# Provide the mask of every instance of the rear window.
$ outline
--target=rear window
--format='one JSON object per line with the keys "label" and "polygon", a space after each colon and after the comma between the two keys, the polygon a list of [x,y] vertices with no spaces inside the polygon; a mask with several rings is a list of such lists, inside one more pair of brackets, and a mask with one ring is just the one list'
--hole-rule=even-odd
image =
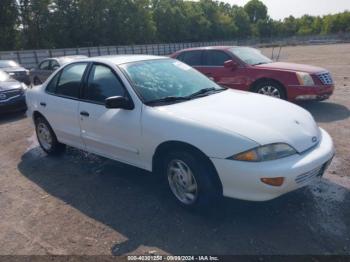
{"label": "rear window", "polygon": [[202,51],[189,51],[182,53],[176,58],[179,60],[191,66],[195,66],[202,65]]}
{"label": "rear window", "polygon": [[224,63],[227,61],[232,59],[229,55],[222,51],[214,50],[210,50],[205,52],[205,65],[208,66],[224,66]]}
{"label": "rear window", "polygon": [[77,63],[79,64],[74,64],[70,65],[63,69],[63,70],[58,81],[56,88],[56,94],[59,95],[72,98],[78,98],[79,96],[79,91],[81,82],[85,71],[87,66],[87,63]]}

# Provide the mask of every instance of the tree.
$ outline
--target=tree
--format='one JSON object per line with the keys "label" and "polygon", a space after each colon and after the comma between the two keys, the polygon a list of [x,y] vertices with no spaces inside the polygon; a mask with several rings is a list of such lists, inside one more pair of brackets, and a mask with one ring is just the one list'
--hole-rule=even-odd
{"label": "tree", "polygon": [[250,19],[244,8],[236,6],[233,6],[232,9],[232,15],[231,13],[234,22],[237,28],[237,36],[241,38],[247,37],[251,35],[251,32]]}
{"label": "tree", "polygon": [[244,7],[244,9],[248,15],[252,24],[256,23],[260,20],[262,20],[266,21],[268,17],[268,10],[264,3],[258,0],[250,0]]}
{"label": "tree", "polygon": [[0,50],[8,50],[12,49],[12,48],[17,45],[12,44],[17,42],[16,41],[18,36],[18,12],[16,0],[1,0],[0,11]]}

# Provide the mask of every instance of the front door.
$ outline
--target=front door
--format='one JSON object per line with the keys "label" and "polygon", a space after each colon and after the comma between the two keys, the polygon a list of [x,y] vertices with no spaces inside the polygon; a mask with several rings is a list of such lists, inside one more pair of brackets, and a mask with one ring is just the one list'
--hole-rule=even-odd
{"label": "front door", "polygon": [[139,166],[140,161],[139,154],[139,147],[141,143],[141,128],[140,123],[141,111],[141,107],[136,107],[132,110],[116,109],[107,109],[105,106],[105,99],[109,97],[118,96],[128,96],[126,89],[115,71],[107,65],[97,63],[92,65],[86,82],[84,88],[82,100],[79,105],[79,109],[82,137],[88,151],[110,158],[134,165]]}
{"label": "front door", "polygon": [[224,67],[224,63],[229,60],[233,60],[235,62],[234,58],[225,52],[220,50],[205,50],[203,57],[203,65],[197,69],[207,76],[220,85],[235,89],[246,90],[247,88],[247,82],[248,80],[243,72],[246,69],[241,67],[237,64],[237,68],[228,68]]}

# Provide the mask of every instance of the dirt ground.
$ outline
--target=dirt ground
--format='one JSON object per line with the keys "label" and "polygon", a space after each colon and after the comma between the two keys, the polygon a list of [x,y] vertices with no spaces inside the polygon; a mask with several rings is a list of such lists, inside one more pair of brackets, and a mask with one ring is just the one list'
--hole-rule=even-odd
{"label": "dirt ground", "polygon": [[[113,254],[117,255],[158,253],[183,254],[350,254],[350,59],[350,45],[290,47],[282,49],[282,60],[316,65],[328,68],[333,74],[336,81],[336,92],[330,100],[318,103],[306,103],[301,105],[313,114],[319,125],[328,131],[334,139],[337,154],[324,179],[306,188],[266,203],[253,203],[227,199],[211,213],[205,215],[186,212],[177,206],[160,187],[156,179],[143,171],[70,148],[64,156],[57,158],[48,158],[38,146],[30,120],[21,115],[12,115],[0,118],[0,255],[82,254],[86,255]],[[270,55],[271,49],[263,51]]]}

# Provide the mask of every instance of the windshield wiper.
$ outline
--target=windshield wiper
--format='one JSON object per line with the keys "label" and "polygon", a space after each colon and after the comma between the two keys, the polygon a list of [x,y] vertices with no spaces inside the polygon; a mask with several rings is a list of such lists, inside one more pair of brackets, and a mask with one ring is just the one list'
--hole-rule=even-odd
{"label": "windshield wiper", "polygon": [[190,100],[190,98],[186,97],[179,97],[173,96],[170,96],[166,97],[159,99],[152,100],[145,103],[147,105],[155,104],[160,103],[165,103],[172,102],[183,101]]}
{"label": "windshield wiper", "polygon": [[267,64],[269,62],[258,62],[260,63],[253,64],[253,66],[258,65]]}
{"label": "windshield wiper", "polygon": [[149,101],[144,104],[149,105],[161,103],[168,103],[181,101],[185,101],[193,99],[197,97],[206,95],[214,91],[219,92],[226,90],[226,88],[222,87],[221,89],[217,89],[213,87],[209,88],[207,88],[199,90],[199,91],[194,93],[190,95],[185,97],[181,96],[170,96],[162,98]]}
{"label": "windshield wiper", "polygon": [[218,91],[217,92],[226,90],[225,88],[219,89],[217,89],[213,87],[209,88],[206,88],[202,89],[197,92],[194,93],[187,97],[188,99],[192,99],[199,96],[206,95],[214,91]]}

